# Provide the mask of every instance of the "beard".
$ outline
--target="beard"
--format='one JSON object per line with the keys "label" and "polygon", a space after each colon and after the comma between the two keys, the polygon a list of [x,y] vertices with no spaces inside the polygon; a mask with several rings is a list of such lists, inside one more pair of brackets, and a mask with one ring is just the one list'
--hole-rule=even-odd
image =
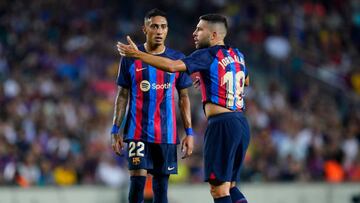
{"label": "beard", "polygon": [[202,41],[198,41],[198,44],[196,44],[196,49],[199,49],[206,48],[210,47],[210,42],[208,40],[204,40]]}

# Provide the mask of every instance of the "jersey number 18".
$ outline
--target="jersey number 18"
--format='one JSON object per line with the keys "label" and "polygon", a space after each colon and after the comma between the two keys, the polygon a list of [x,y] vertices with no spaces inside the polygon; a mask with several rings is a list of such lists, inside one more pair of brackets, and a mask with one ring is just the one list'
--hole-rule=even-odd
{"label": "jersey number 18", "polygon": [[[230,108],[234,106],[235,99],[236,101],[236,107],[238,108],[242,108],[243,106],[243,97],[244,91],[245,77],[245,73],[242,71],[240,71],[235,74],[235,79],[234,77],[234,73],[231,71],[227,71],[224,75],[221,80],[221,85],[222,87],[225,83],[226,85],[226,106]],[[235,89],[234,86],[234,79],[235,81]],[[235,95],[234,93],[235,90]]]}

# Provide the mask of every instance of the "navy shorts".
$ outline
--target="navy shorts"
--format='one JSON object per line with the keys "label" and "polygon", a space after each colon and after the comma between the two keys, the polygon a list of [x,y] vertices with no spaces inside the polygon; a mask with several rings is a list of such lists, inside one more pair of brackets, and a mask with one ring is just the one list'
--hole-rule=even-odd
{"label": "navy shorts", "polygon": [[164,175],[173,174],[177,174],[177,144],[158,144],[140,141],[128,140],[128,152],[128,164],[129,170],[133,170],[144,169],[153,175],[158,174]]}
{"label": "navy shorts", "polygon": [[205,133],[204,148],[204,157],[205,179],[206,182],[213,181],[228,182],[240,180],[240,169],[249,144],[250,137],[248,121],[243,114],[239,112],[230,112],[228,113],[222,113],[208,118],[208,126]]}

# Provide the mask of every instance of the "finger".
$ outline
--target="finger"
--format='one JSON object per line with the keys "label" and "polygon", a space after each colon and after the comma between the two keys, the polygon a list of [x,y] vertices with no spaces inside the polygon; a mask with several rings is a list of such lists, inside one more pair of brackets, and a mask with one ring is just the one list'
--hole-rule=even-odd
{"label": "finger", "polygon": [[120,54],[124,54],[124,52],[123,48],[122,48],[118,46],[117,45],[117,50],[118,50]]}
{"label": "finger", "polygon": [[181,159],[185,159],[190,156],[185,153],[184,154],[181,158]]}
{"label": "finger", "polygon": [[117,47],[126,46],[126,45],[120,42],[118,42],[117,45]]}
{"label": "finger", "polygon": [[117,42],[117,46],[122,45],[126,45],[126,44],[119,41]]}
{"label": "finger", "polygon": [[186,153],[189,157],[192,153],[192,149],[188,148],[188,151],[187,149]]}
{"label": "finger", "polygon": [[127,40],[128,42],[133,48],[137,49],[137,47],[135,43],[131,40],[130,36],[127,36]]}
{"label": "finger", "polygon": [[185,142],[184,147],[184,148],[182,152],[184,152],[182,158],[183,159],[187,158],[189,155],[189,148],[187,144]]}
{"label": "finger", "polygon": [[181,151],[184,152],[185,150],[185,142],[183,140],[181,146]]}
{"label": "finger", "polygon": [[124,142],[122,141],[120,141],[120,149],[123,150],[124,148]]}
{"label": "finger", "polygon": [[114,146],[114,151],[117,155],[121,155],[120,154],[116,143]]}

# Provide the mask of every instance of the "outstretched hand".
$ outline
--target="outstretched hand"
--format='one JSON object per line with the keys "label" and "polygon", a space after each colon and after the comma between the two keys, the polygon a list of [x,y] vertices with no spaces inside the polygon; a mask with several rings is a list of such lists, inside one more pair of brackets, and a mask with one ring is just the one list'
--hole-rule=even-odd
{"label": "outstretched hand", "polygon": [[130,57],[136,57],[136,56],[138,49],[136,45],[131,39],[129,36],[126,36],[128,44],[120,43],[122,42],[117,42],[117,48],[121,56]]}

